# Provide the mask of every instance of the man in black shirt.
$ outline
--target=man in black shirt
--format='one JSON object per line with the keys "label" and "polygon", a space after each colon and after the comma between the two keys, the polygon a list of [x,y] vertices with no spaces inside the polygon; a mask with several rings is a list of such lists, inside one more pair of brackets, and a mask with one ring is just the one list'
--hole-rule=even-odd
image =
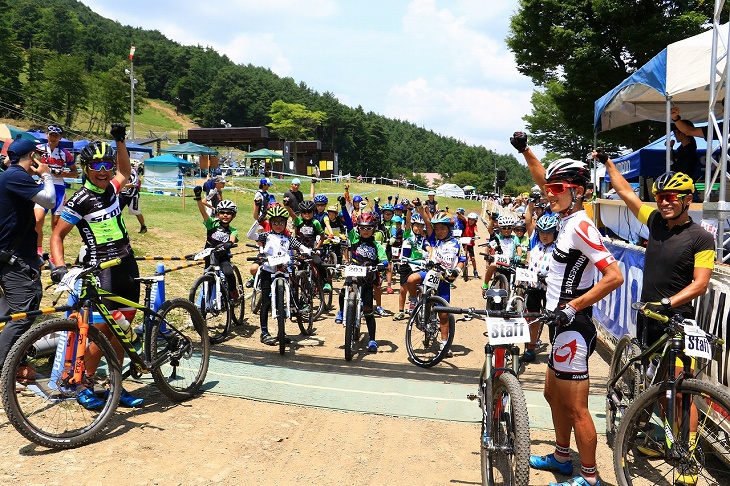
{"label": "man in black shirt", "polygon": [[303,193],[299,189],[301,182],[300,178],[294,178],[291,183],[290,190],[284,193],[283,204],[292,208],[293,211],[297,214],[299,214],[299,205],[304,199]]}

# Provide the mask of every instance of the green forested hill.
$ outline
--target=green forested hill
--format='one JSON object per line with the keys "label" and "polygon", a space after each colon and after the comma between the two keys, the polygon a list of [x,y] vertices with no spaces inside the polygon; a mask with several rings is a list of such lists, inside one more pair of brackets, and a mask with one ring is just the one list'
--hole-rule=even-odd
{"label": "green forested hill", "polygon": [[[128,27],[100,16],[76,0],[0,0],[0,117],[26,117],[41,124],[45,120],[53,120],[80,131],[104,133],[112,121],[129,118],[129,78],[124,71],[129,65],[129,47],[135,44],[134,73],[138,83],[135,93],[135,112],[144,110],[144,98],[165,100],[204,127],[217,127],[221,118],[236,126],[260,126],[270,123],[268,115],[274,100],[303,104],[308,110],[325,111],[328,120],[310,135],[322,141],[323,149],[338,151],[343,171],[394,176],[404,172],[410,179],[410,172],[439,172],[450,178],[459,173],[457,180],[467,181],[482,190],[491,190],[495,166],[508,172],[508,185],[521,188],[530,184],[529,172],[511,155],[502,155],[481,147],[469,146],[451,137],[445,137],[405,121],[389,119],[359,107],[352,108],[342,104],[330,92],[319,93],[302,81],[280,77],[264,67],[234,64],[229,58],[203,46],[183,46],[166,38],[160,32]],[[77,126],[81,117],[85,126]]]}

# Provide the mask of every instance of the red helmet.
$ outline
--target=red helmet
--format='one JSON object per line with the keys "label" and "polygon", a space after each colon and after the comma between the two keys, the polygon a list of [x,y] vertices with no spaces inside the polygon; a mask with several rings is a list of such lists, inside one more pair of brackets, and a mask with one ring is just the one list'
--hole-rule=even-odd
{"label": "red helmet", "polygon": [[357,221],[357,226],[371,227],[373,228],[377,226],[377,217],[371,212],[363,212],[358,216]]}

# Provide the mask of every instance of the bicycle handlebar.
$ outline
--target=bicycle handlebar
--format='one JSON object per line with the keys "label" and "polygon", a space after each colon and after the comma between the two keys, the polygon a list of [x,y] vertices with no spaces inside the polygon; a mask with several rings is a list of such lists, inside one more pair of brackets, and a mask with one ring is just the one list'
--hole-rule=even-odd
{"label": "bicycle handlebar", "polygon": [[[647,303],[643,302],[635,302],[631,304],[632,309],[636,310],[640,313],[652,319],[654,319],[665,324],[665,332],[685,335],[684,326],[685,318],[680,314],[669,316],[646,308]],[[706,331],[704,331],[708,339],[711,343],[720,345],[724,344],[725,340]]]}

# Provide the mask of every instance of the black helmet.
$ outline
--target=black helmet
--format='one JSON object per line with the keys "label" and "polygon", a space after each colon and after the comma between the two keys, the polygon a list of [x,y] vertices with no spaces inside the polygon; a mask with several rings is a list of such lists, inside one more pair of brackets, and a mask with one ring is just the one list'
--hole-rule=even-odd
{"label": "black helmet", "polygon": [[302,201],[299,205],[299,211],[302,213],[314,212],[315,208],[315,203],[312,201],[308,200],[306,201]]}
{"label": "black helmet", "polygon": [[82,164],[88,163],[94,160],[105,160],[115,162],[116,160],[116,150],[110,143],[97,140],[89,143],[80,151],[80,159]]}

